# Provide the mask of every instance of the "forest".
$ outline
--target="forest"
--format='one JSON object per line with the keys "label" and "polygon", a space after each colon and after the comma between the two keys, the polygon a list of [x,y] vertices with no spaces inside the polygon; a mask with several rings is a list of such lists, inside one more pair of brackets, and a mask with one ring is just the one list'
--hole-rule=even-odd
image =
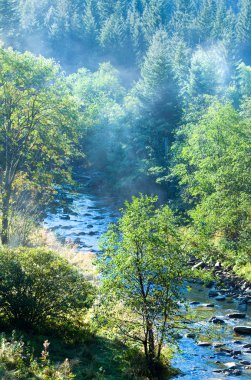
{"label": "forest", "polygon": [[[223,313],[245,319],[244,325],[232,326],[227,320],[207,320],[217,328],[236,329],[248,338],[242,343],[250,346],[251,324],[251,37],[251,0],[40,0],[0,0],[0,314],[0,379],[82,380],[159,379],[209,379],[213,372],[248,379],[251,374],[251,356],[245,349],[231,356],[223,369],[207,367],[204,375],[191,372],[190,358],[184,371],[177,352],[185,350],[179,337],[193,338],[198,346],[220,344],[209,328],[199,327],[194,321],[202,317],[193,307],[197,301],[195,289],[216,295]],[[97,208],[99,202],[105,204],[112,216],[108,221]],[[79,216],[79,229],[74,234],[70,228]],[[213,306],[207,306],[211,311],[210,317],[218,319]],[[78,199],[83,211],[74,208]],[[95,244],[87,245],[91,236]],[[60,224],[53,224],[58,216]]]}

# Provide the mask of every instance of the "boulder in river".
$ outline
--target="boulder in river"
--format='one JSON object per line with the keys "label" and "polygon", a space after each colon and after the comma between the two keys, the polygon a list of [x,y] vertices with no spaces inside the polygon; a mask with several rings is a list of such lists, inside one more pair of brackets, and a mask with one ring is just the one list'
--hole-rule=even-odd
{"label": "boulder in river", "polygon": [[242,351],[240,350],[233,350],[232,352],[232,356],[235,356],[243,354],[242,353]]}
{"label": "boulder in river", "polygon": [[216,348],[220,348],[226,345],[226,343],[218,342],[217,342],[212,345]]}
{"label": "boulder in river", "polygon": [[70,220],[70,216],[68,215],[62,215],[60,218],[60,219],[65,220]]}
{"label": "boulder in river", "polygon": [[249,343],[244,345],[243,344],[243,348],[251,348],[251,344]]}
{"label": "boulder in river", "polygon": [[210,342],[198,342],[198,346],[204,347],[208,347],[212,345]]}
{"label": "boulder in river", "polygon": [[91,231],[87,234],[90,236],[93,236],[98,234],[98,232],[96,231]]}
{"label": "boulder in river", "polygon": [[238,334],[245,335],[251,335],[251,326],[235,326],[234,328],[234,332]]}
{"label": "boulder in river", "polygon": [[245,313],[231,313],[227,314],[228,319],[229,318],[236,319],[243,319],[247,316],[246,315]]}
{"label": "boulder in river", "polygon": [[196,334],[194,333],[187,333],[186,336],[188,338],[194,339],[196,336]]}
{"label": "boulder in river", "polygon": [[189,305],[193,306],[200,305],[200,302],[196,301],[193,301],[189,303],[191,304]]}
{"label": "boulder in river", "polygon": [[241,363],[239,364],[246,365],[244,366],[249,365],[247,366],[251,365],[251,362],[246,360],[243,360],[239,362]]}
{"label": "boulder in river", "polygon": [[225,320],[224,322],[223,317],[221,317],[213,316],[209,321],[210,323],[219,324],[225,324]]}
{"label": "boulder in river", "polygon": [[215,299],[218,301],[225,301],[226,300],[226,296],[224,295],[218,295]]}
{"label": "boulder in river", "polygon": [[230,370],[238,369],[240,367],[234,362],[227,362],[229,363],[224,363],[225,367],[229,369]]}

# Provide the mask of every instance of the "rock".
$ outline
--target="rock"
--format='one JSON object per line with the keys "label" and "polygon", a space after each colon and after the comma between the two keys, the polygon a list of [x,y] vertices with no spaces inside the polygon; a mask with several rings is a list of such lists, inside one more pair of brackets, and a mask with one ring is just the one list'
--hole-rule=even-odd
{"label": "rock", "polygon": [[205,268],[206,264],[204,262],[200,262],[198,263],[192,267],[192,270],[197,270],[195,269],[201,268],[201,269]]}
{"label": "rock", "polygon": [[93,236],[99,234],[95,231],[90,231],[88,234],[89,236]]}
{"label": "rock", "polygon": [[204,347],[208,347],[212,345],[210,342],[198,342],[198,346]]}
{"label": "rock", "polygon": [[196,334],[194,333],[187,333],[186,336],[188,338],[194,339],[196,336]]}
{"label": "rock", "polygon": [[216,348],[219,348],[225,346],[225,343],[216,342],[217,343],[215,343],[212,345]]}
{"label": "rock", "polygon": [[[224,371],[220,369],[217,369],[213,370],[213,373],[223,373]],[[217,364],[220,364],[218,361]]]}
{"label": "rock", "polygon": [[232,353],[233,356],[241,355],[242,353],[242,351],[240,350],[233,350]]}
{"label": "rock", "polygon": [[233,343],[236,344],[241,344],[244,343],[240,340],[234,340]]}
{"label": "rock", "polygon": [[225,347],[227,348],[224,347],[219,350],[222,352],[224,352],[230,354],[232,353],[232,349]]}
{"label": "rock", "polygon": [[242,348],[251,348],[251,344],[246,344],[242,346],[244,347]]}
{"label": "rock", "polygon": [[214,290],[210,290],[208,294],[209,297],[217,297],[219,295],[218,291]]}
{"label": "rock", "polygon": [[241,362],[240,360],[240,364],[247,366],[245,365],[251,365],[251,362],[246,360],[242,360]]}
{"label": "rock", "polygon": [[220,262],[216,262],[215,267],[216,269],[221,268],[221,263]]}
{"label": "rock", "polygon": [[205,307],[209,308],[213,308],[216,306],[212,303],[203,305]]}
{"label": "rock", "polygon": [[68,215],[62,215],[60,218],[60,219],[65,220],[70,220],[70,216]]}
{"label": "rock", "polygon": [[226,352],[217,352],[217,354],[215,355],[220,356],[230,356],[230,354]]}
{"label": "rock", "polygon": [[193,301],[191,302],[190,303],[191,306],[199,305],[201,303],[197,301]]}
{"label": "rock", "polygon": [[225,324],[225,322],[222,318],[222,317],[213,316],[209,321],[210,323],[219,324]]}
{"label": "rock", "polygon": [[231,371],[230,375],[241,376],[242,375],[242,371],[239,369],[233,369],[235,370]]}
{"label": "rock", "polygon": [[247,316],[246,315],[245,313],[229,313],[231,314],[227,314],[228,319],[229,318],[236,319],[243,319]]}
{"label": "rock", "polygon": [[238,369],[238,365],[234,362],[230,362],[228,363],[224,363],[225,367],[226,367],[230,370]]}
{"label": "rock", "polygon": [[243,282],[245,283],[241,286],[241,290],[245,290],[248,286],[248,283],[247,282]]}
{"label": "rock", "polygon": [[224,295],[218,295],[215,299],[218,301],[225,301],[226,300],[226,296]]}
{"label": "rock", "polygon": [[245,335],[251,335],[251,326],[235,326],[234,328],[234,332],[238,334]]}

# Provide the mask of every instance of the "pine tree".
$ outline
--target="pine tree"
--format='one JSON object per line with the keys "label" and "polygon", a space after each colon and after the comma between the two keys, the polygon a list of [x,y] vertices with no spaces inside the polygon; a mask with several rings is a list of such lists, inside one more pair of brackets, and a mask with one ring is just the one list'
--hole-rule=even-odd
{"label": "pine tree", "polygon": [[85,7],[83,17],[83,23],[82,28],[85,30],[81,32],[85,35],[85,38],[87,38],[89,44],[94,44],[96,40],[97,36],[97,23],[95,17],[93,0],[86,0],[85,3]]}
{"label": "pine tree", "polygon": [[251,29],[251,0],[240,0],[239,3],[239,10],[236,28],[237,38],[239,43],[250,43]]}
{"label": "pine tree", "polygon": [[213,28],[216,16],[216,9],[217,9],[215,0],[202,0],[202,2],[198,16],[196,21],[199,29],[199,33],[200,39],[201,41],[208,40],[212,35]]}
{"label": "pine tree", "polygon": [[19,18],[18,5],[18,1],[16,0],[0,0],[0,32],[3,37],[4,41],[8,44],[13,36],[15,32],[15,31],[19,29]]}
{"label": "pine tree", "polygon": [[147,163],[148,169],[152,170],[151,167],[165,167],[167,161],[170,144],[172,140],[172,132],[178,122],[180,115],[180,105],[178,91],[178,84],[173,71],[170,56],[171,51],[169,43],[169,39],[167,33],[163,31],[158,31],[155,35],[146,55],[141,71],[141,78],[136,87],[136,93],[140,103],[140,116],[138,119],[138,139],[141,143],[145,152],[143,159]]}

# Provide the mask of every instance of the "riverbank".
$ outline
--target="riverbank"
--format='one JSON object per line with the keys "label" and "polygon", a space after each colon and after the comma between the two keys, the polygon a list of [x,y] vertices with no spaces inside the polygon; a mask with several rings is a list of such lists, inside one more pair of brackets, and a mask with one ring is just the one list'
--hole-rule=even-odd
{"label": "riverbank", "polygon": [[207,287],[212,288],[211,293],[214,297],[220,296],[225,298],[230,297],[237,301],[240,305],[249,304],[251,305],[251,282],[242,277],[236,273],[233,269],[229,267],[225,267],[219,263],[217,263],[213,266],[200,261],[199,263],[195,258],[190,260],[189,264],[192,268],[193,271],[198,269],[206,273],[211,273],[215,281],[209,280],[205,284]]}

